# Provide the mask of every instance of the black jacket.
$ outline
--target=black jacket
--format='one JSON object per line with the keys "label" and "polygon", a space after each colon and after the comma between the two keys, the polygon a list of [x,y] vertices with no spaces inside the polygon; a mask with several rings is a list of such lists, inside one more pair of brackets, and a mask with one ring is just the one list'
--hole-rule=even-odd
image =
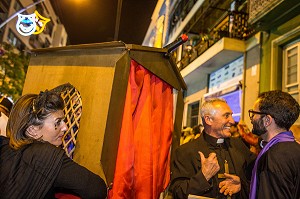
{"label": "black jacket", "polygon": [[[208,182],[202,174],[200,156],[197,151],[201,151],[207,158],[210,152],[215,152],[214,150],[204,137],[208,135],[203,132],[200,137],[192,141],[177,148],[175,151],[174,159],[171,166],[171,181],[170,188],[174,199],[183,199],[187,198],[189,194],[198,195],[215,198],[219,196],[218,179],[217,174]],[[226,147],[234,168],[234,174],[240,177],[242,187],[240,192],[234,195],[232,198],[248,198],[250,186],[251,172],[255,161],[256,155],[250,152],[246,145],[238,138],[226,138],[225,141]]]}
{"label": "black jacket", "polygon": [[0,136],[0,197],[4,199],[31,199],[54,198],[55,189],[61,189],[69,191],[83,198],[106,198],[106,184],[100,177],[79,165],[66,156],[63,149],[54,146],[48,143],[36,142],[28,145],[18,150],[14,150],[10,147],[8,138]]}
{"label": "black jacket", "polygon": [[263,154],[259,160],[257,170],[257,198],[260,199],[300,199],[300,145],[296,142],[280,142],[271,147],[268,151]]}

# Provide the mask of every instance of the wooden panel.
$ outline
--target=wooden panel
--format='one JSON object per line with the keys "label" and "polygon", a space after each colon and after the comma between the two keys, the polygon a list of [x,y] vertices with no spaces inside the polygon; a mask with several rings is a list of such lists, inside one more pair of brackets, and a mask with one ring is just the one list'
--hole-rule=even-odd
{"label": "wooden panel", "polygon": [[174,88],[178,90],[182,88],[186,89],[186,86],[184,81],[178,70],[178,69],[174,64],[170,62],[169,57],[163,56],[166,55],[161,53],[155,52],[151,52],[151,53],[143,51],[136,51],[132,50],[131,52],[130,50],[130,57],[136,61],[148,70],[164,81],[169,84]]}
{"label": "wooden panel", "polygon": [[28,70],[24,87],[23,94],[30,93],[38,93],[43,90],[47,89],[51,89],[57,86],[65,83],[69,83],[76,87],[81,94],[83,103],[82,115],[80,123],[80,130],[78,134],[76,149],[74,155],[74,161],[75,161],[103,177],[104,177],[103,171],[100,162],[107,116],[108,112],[113,81],[115,68],[106,66],[102,67],[76,66],[30,66]]}
{"label": "wooden panel", "polygon": [[118,61],[115,68],[115,75],[111,95],[111,99],[107,117],[106,129],[105,133],[102,153],[101,160],[103,168],[107,181],[109,185],[113,180],[116,163],[119,142],[123,116],[125,102],[128,83],[130,68],[130,58],[127,56],[125,56]]}

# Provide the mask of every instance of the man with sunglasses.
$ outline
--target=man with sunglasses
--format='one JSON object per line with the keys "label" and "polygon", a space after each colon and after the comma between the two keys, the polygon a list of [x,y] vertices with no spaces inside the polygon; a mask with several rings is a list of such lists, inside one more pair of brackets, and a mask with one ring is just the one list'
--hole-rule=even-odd
{"label": "man with sunglasses", "polygon": [[289,130],[299,117],[300,108],[298,102],[288,93],[277,90],[276,91],[272,91],[261,93],[255,103],[253,109],[249,110],[249,115],[253,128],[252,132],[263,139],[262,149],[257,158],[253,169],[252,174],[250,193],[249,199],[280,199],[284,198],[295,199],[300,199],[300,145],[296,142],[292,132]]}

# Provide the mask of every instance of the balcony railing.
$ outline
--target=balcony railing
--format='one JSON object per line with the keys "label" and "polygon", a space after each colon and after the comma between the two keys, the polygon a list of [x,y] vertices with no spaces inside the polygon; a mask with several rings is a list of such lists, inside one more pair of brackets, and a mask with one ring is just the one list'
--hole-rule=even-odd
{"label": "balcony railing", "polygon": [[[249,26],[248,21],[248,13],[243,13],[231,12],[216,26],[214,27],[212,31],[207,34],[198,35],[195,40],[197,41],[190,43],[195,43],[194,45],[186,46],[183,52],[182,58],[177,64],[180,71],[186,67],[193,61],[202,54],[213,45],[217,42],[224,37],[234,38],[236,39],[245,40],[252,36],[255,31]],[[173,58],[175,61],[175,54],[173,54]]]}

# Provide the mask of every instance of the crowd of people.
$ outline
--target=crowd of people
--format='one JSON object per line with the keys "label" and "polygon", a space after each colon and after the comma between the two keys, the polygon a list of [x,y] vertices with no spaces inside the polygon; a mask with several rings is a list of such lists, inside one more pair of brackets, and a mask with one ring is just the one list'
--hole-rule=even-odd
{"label": "crowd of people", "polygon": [[[179,147],[174,151],[174,158],[171,164],[171,175],[170,190],[174,199],[186,199],[192,196],[201,196],[209,198],[228,199],[279,199],[283,198],[300,199],[300,146],[291,130],[293,125],[299,117],[300,109],[299,103],[288,93],[278,90],[260,93],[252,108],[248,111],[252,126],[252,132],[243,121],[235,122],[232,116],[233,112],[225,100],[220,98],[210,98],[205,100],[201,107],[202,124],[192,127],[183,128]],[[0,109],[0,111],[8,117],[5,136],[0,136],[0,194],[1,198],[15,199],[20,198],[55,198],[57,193],[71,194],[80,198],[107,198],[107,187],[105,180],[82,166],[76,163],[66,155],[63,149],[59,147],[62,143],[62,135],[68,128],[64,121],[64,101],[58,93],[47,90],[38,94],[28,94],[24,95],[8,108],[6,113]]]}
{"label": "crowd of people", "polygon": [[194,139],[196,139],[200,136],[203,126],[204,125],[200,124],[193,127],[194,128],[188,127],[184,127],[181,133],[180,141],[180,145],[184,144]]}

